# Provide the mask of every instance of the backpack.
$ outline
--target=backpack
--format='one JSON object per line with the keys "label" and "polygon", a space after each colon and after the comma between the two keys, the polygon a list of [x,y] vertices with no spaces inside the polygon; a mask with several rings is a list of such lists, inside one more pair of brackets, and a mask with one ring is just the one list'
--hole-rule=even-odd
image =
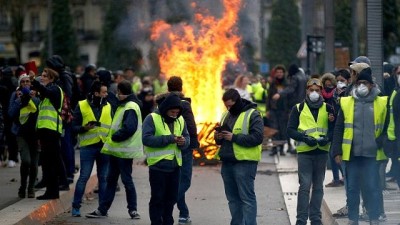
{"label": "backpack", "polygon": [[73,92],[72,88],[73,84],[73,82],[72,75],[67,71],[62,71],[60,74],[60,78],[57,82],[62,91],[63,96],[63,100],[60,113],[57,111],[58,113],[61,117],[64,124],[68,124],[72,122],[73,118],[71,100],[71,96]]}

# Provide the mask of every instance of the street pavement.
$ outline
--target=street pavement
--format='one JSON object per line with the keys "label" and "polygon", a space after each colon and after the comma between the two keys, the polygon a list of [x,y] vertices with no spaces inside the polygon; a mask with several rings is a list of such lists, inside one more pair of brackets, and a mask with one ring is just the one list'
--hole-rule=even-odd
{"label": "street pavement", "polygon": [[[70,186],[70,191],[61,192],[61,199],[49,201],[39,201],[35,199],[19,199],[17,195],[19,184],[19,168],[0,168],[0,189],[2,193],[0,197],[0,225],[17,224],[25,225],[48,224],[54,225],[85,224],[130,224],[139,225],[150,224],[148,213],[148,204],[150,197],[150,190],[148,178],[148,168],[140,161],[135,161],[133,167],[133,175],[138,197],[138,210],[141,216],[140,220],[131,220],[127,212],[125,196],[123,185],[120,183],[121,191],[117,193],[107,218],[99,219],[88,219],[84,217],[84,213],[89,213],[96,209],[98,202],[97,195],[92,193],[96,180],[94,173],[90,180],[86,192],[81,210],[83,216],[78,218],[71,217],[70,213],[74,184]],[[296,156],[291,155],[270,157],[267,152],[263,152],[262,160],[259,166],[255,184],[258,204],[257,220],[259,225],[287,225],[295,223],[298,185]],[[220,173],[220,164],[215,165],[199,166],[193,166],[193,176],[192,185],[187,194],[187,200],[193,225],[218,225],[229,224],[230,216],[227,202]],[[322,211],[324,224],[334,224],[343,225],[347,223],[347,218],[338,219],[332,218],[332,213],[343,206],[345,202],[345,195],[343,186],[335,188],[324,188],[325,193]],[[384,197],[385,203],[385,209],[388,220],[381,224],[388,225],[396,225],[400,223],[400,192],[396,190],[385,191]],[[329,183],[332,179],[331,171],[327,170],[325,184]],[[176,221],[178,217],[177,208],[173,213]],[[39,190],[36,194],[41,195],[44,190]],[[394,183],[389,183],[390,187],[394,187]],[[369,224],[360,221],[360,225]],[[76,154],[78,160],[79,154],[78,150]]]}

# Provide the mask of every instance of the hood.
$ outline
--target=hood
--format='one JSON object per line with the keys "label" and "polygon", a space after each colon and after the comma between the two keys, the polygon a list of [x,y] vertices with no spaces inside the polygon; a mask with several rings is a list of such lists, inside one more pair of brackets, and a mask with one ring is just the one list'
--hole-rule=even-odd
{"label": "hood", "polygon": [[168,93],[168,94],[160,103],[156,102],[158,103],[158,107],[160,114],[164,119],[168,117],[167,115],[167,111],[171,109],[180,109],[180,114],[179,112],[178,117],[181,116],[182,112],[182,109],[181,100],[178,95],[177,95],[173,93]]}
{"label": "hood", "polygon": [[242,103],[243,105],[242,112],[248,111],[247,110],[252,108],[256,109],[257,108],[257,104],[248,100],[242,98]]}
{"label": "hood", "polygon": [[139,100],[135,94],[131,94],[127,96],[127,98],[121,101],[119,101],[120,105],[126,104],[127,102],[131,101],[137,103],[140,108],[144,107],[143,106],[142,102]]}
{"label": "hood", "polygon": [[325,81],[329,80],[330,82],[331,80],[332,85],[335,86],[337,85],[337,82],[335,76],[331,73],[325,73],[321,78],[322,84],[325,84]]}

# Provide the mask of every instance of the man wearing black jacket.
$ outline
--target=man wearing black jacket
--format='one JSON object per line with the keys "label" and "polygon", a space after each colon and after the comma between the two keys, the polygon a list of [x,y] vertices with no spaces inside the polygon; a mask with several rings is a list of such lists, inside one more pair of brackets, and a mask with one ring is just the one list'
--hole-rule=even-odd
{"label": "man wearing black jacket", "polygon": [[[290,114],[287,130],[289,137],[297,141],[296,148],[298,155],[298,170],[299,184],[297,208],[297,216],[296,225],[306,225],[309,218],[312,225],[321,225],[321,205],[323,197],[323,183],[325,175],[326,165],[328,157],[329,145],[332,135],[334,118],[328,114],[324,101],[321,95],[322,85],[321,81],[317,78],[312,78],[307,83],[307,95],[305,101],[294,106]],[[312,187],[312,195],[309,194]]]}
{"label": "man wearing black jacket", "polygon": [[180,212],[179,215],[179,224],[187,224],[191,222],[189,215],[189,211],[187,205],[185,201],[185,192],[190,188],[191,182],[192,173],[193,155],[193,149],[198,148],[199,144],[197,137],[197,129],[195,120],[194,115],[192,111],[191,104],[191,99],[183,96],[182,89],[182,79],[177,76],[173,76],[169,78],[167,84],[169,92],[174,92],[180,97],[182,106],[182,116],[185,120],[190,137],[190,143],[189,147],[187,151],[182,151],[182,164],[180,176],[180,180],[178,196],[177,206]]}

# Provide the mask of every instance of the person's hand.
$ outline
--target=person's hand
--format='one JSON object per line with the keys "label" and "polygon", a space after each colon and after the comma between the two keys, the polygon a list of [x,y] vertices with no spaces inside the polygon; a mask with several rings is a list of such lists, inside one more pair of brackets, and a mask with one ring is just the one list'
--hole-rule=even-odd
{"label": "person's hand", "polygon": [[215,135],[214,133],[216,139],[220,140],[223,139],[223,135],[222,132],[215,131]]}
{"label": "person's hand", "polygon": [[34,80],[35,76],[36,76],[35,73],[31,70],[29,70],[29,76],[31,81]]}
{"label": "person's hand", "polygon": [[37,93],[37,91],[35,90],[30,90],[29,96],[30,94],[31,97],[35,97]]}
{"label": "person's hand", "polygon": [[91,130],[91,129],[95,128],[95,124],[88,123],[82,127],[87,131]]}
{"label": "person's hand", "polygon": [[313,147],[317,145],[318,143],[317,139],[316,139],[313,137],[306,135],[303,137],[303,142],[305,142],[308,146]]}
{"label": "person's hand", "polygon": [[328,120],[331,122],[333,122],[335,119],[334,115],[331,113],[329,113]]}
{"label": "person's hand", "polygon": [[279,100],[280,96],[280,95],[281,94],[277,93],[273,95],[272,98],[272,99],[276,101]]}
{"label": "person's hand", "polygon": [[267,111],[265,117],[269,119],[270,119],[270,113],[271,112]]}
{"label": "person's hand", "polygon": [[23,95],[21,91],[19,90],[17,90],[16,93],[17,98],[21,98],[22,94]]}
{"label": "person's hand", "polygon": [[185,138],[182,136],[176,136],[175,138],[174,136],[175,142],[176,142],[178,146],[183,146],[185,143]]}
{"label": "person's hand", "polygon": [[341,165],[342,161],[342,156],[341,155],[337,155],[336,157],[335,155],[335,160],[336,164]]}
{"label": "person's hand", "polygon": [[228,131],[224,131],[220,132],[222,133],[222,138],[228,141],[232,141],[233,133],[232,133]]}
{"label": "person's hand", "polygon": [[325,146],[326,145],[331,141],[325,136],[323,137],[322,138],[318,140],[318,145],[321,146]]}

